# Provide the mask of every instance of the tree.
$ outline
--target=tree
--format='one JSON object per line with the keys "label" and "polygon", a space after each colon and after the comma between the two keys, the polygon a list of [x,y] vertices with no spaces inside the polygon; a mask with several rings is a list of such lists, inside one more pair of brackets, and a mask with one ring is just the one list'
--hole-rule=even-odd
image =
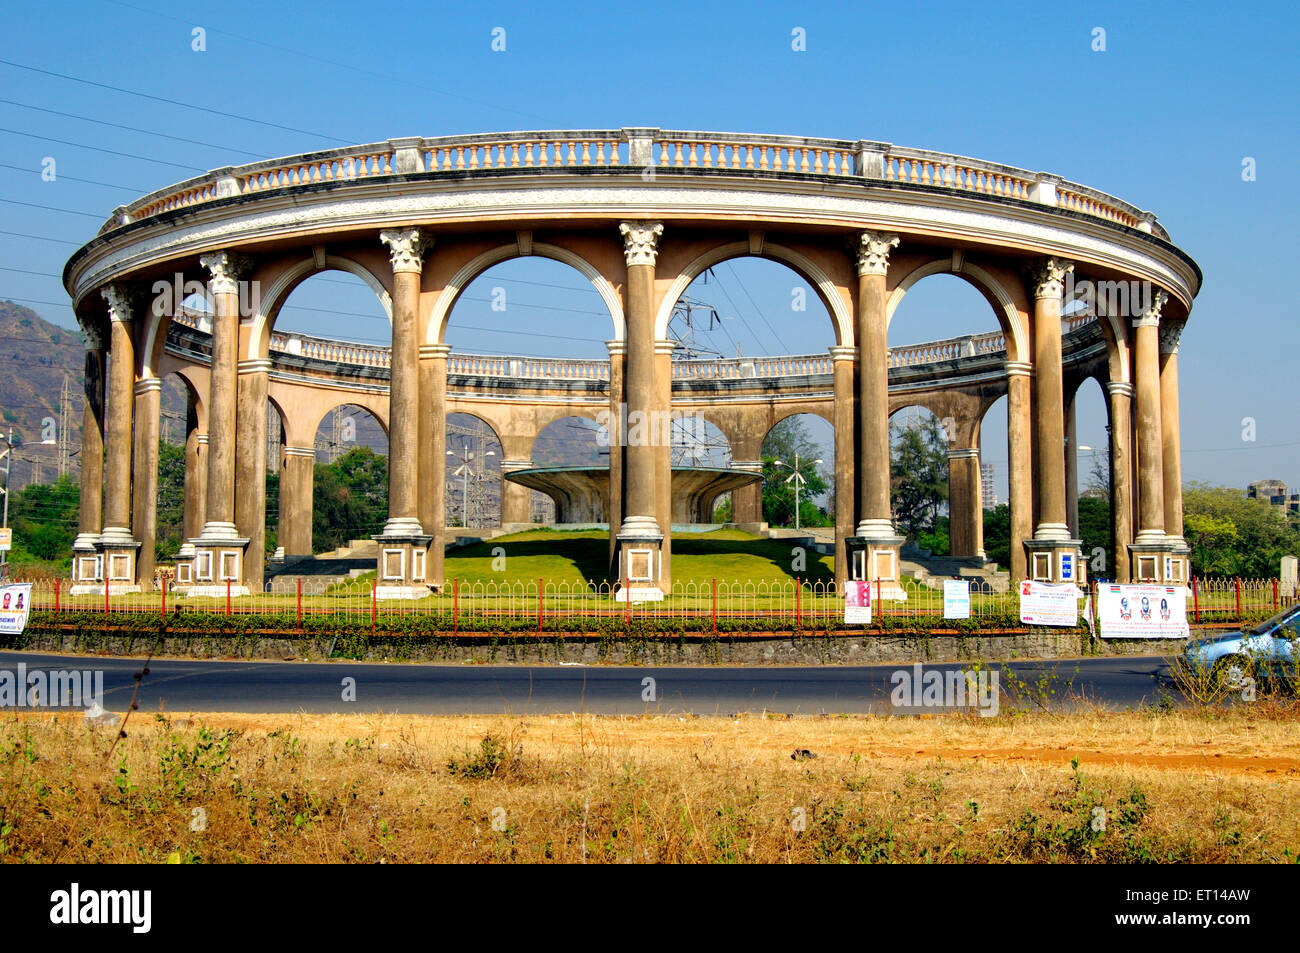
{"label": "tree", "polygon": [[313,516],[313,552],[321,552],[334,549],[354,538],[366,538],[382,530],[387,516],[388,459],[366,447],[356,447],[331,464],[316,464],[314,472]]}
{"label": "tree", "polygon": [[949,472],[947,454],[948,445],[944,429],[937,418],[931,416],[904,427],[891,426],[891,504],[896,525],[900,532],[914,540],[923,532],[934,533],[938,527],[938,517],[947,509]]}
{"label": "tree", "polygon": [[[827,491],[828,485],[825,476],[813,461],[822,454],[822,449],[811,437],[804,422],[793,416],[781,421],[770,430],[762,446],[763,470],[762,512],[764,520],[775,526],[789,526],[794,524],[794,489],[791,470],[797,455],[799,470],[804,482],[800,490],[800,525],[805,526],[826,526],[834,523],[813,501]],[[775,466],[778,460],[787,466]]]}
{"label": "tree", "polygon": [[159,448],[155,557],[159,563],[174,560],[180,546],[184,541],[184,502],[185,447],[162,441]]}
{"label": "tree", "polygon": [[1010,528],[1009,505],[1004,503],[984,511],[984,547],[987,558],[1004,569],[1008,569],[1010,565]]}
{"label": "tree", "polygon": [[10,526],[13,530],[14,542],[7,560],[15,565],[43,563],[56,563],[62,569],[70,565],[72,543],[76,535],[79,522],[80,486],[68,475],[63,475],[54,484],[30,484],[14,494],[9,509]]}
{"label": "tree", "polygon": [[1184,486],[1184,536],[1191,549],[1192,571],[1197,574],[1268,578],[1278,574],[1281,557],[1300,553],[1300,526],[1265,501],[1248,499],[1243,490],[1192,483]]}

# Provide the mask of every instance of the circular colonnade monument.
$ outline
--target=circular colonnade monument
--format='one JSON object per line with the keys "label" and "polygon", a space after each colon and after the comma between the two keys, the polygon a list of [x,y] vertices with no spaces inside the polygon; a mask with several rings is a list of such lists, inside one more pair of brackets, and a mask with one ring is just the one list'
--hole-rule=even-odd
{"label": "circular colonnade monument", "polygon": [[[491,424],[503,446],[505,471],[527,471],[532,440],[551,421],[573,415],[611,422],[607,493],[600,494],[610,532],[609,573],[624,598],[654,599],[671,585],[672,463],[668,427],[636,425],[705,412],[729,439],[739,469],[758,467],[763,435],[784,416],[815,412],[834,426],[836,576],[898,584],[900,544],[890,513],[889,415],[905,406],[923,406],[948,421],[953,556],[983,558],[978,432],[985,411],[1007,396],[1012,578],[1084,582],[1074,502],[1073,394],[1084,379],[1099,379],[1108,394],[1112,515],[1120,581],[1184,582],[1189,568],[1182,528],[1177,351],[1202,274],[1148,211],[1054,175],[878,142],[630,128],[399,139],[216,170],[122,206],[65,266],[64,280],[86,341],[81,510],[72,571],[79,591],[149,587],[153,578],[161,378],[176,372],[188,390],[184,542],[178,574],[194,594],[258,591],[264,579],[267,406],[277,409],[283,430],[279,541],[288,555],[310,554],[314,428],[328,409],[346,402],[372,411],[390,435],[388,520],[376,538],[379,598],[418,597],[443,584],[445,414],[471,412]],[[443,343],[447,319],[459,295],[478,274],[504,260],[531,255],[566,262],[591,281],[609,312],[608,361],[465,355]],[[825,306],[836,341],[827,354],[743,359],[674,361],[667,328],[674,306],[698,274],[741,255],[772,259],[802,275]],[[392,321],[391,349],[276,332],[277,312],[298,283],[325,270],[349,271],[371,287]],[[890,320],[910,286],[936,272],[957,275],[985,297],[1002,330],[890,351],[885,340]],[[527,488],[503,483],[502,523],[527,522]],[[733,519],[742,524],[761,520],[759,488],[733,489]],[[199,322],[181,306],[191,286],[211,298],[211,319]],[[1082,288],[1091,307],[1063,318],[1063,302]]]}

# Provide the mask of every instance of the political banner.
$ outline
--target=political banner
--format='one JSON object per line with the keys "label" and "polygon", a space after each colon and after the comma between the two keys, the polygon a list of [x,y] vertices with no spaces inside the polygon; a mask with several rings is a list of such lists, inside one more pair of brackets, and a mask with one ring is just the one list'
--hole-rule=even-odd
{"label": "political banner", "polygon": [[1078,610],[1079,588],[1072,583],[1056,584],[1025,580],[1020,585],[1020,621],[1026,624],[1056,626],[1076,626],[1078,622]]}
{"label": "political banner", "polygon": [[869,624],[872,620],[872,591],[870,582],[849,580],[845,584],[845,602],[844,623],[849,624]]}
{"label": "political banner", "polygon": [[970,598],[969,581],[963,580],[944,580],[944,611],[943,618],[948,619],[970,619]]}
{"label": "political banner", "polygon": [[1147,585],[1098,585],[1098,617],[1102,638],[1186,638],[1190,635],[1186,611],[1186,588],[1181,586]]}
{"label": "political banner", "polygon": [[21,634],[25,627],[29,612],[31,597],[31,583],[0,585],[0,634]]}

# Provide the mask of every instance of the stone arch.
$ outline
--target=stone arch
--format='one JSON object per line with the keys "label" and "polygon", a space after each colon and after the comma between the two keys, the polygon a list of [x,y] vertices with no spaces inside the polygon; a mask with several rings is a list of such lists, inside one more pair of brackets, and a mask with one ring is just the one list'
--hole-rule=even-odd
{"label": "stone arch", "polygon": [[1007,342],[1007,361],[1027,361],[1030,353],[1027,327],[1008,289],[993,275],[982,267],[967,261],[958,261],[955,266],[953,258],[941,258],[916,267],[899,281],[889,296],[886,307],[886,328],[892,320],[893,314],[910,288],[923,278],[936,274],[951,274],[970,283],[988,300],[996,315]]}
{"label": "stone arch", "polygon": [[[550,415],[549,421],[539,415],[536,428],[529,446],[529,459],[536,461],[538,441],[542,439],[544,434],[552,428],[564,421],[572,419],[582,420],[591,423],[593,434],[597,434],[604,429],[593,415],[581,413],[575,413],[572,408],[557,408],[555,412]],[[597,453],[600,461],[592,461],[591,466],[601,462],[608,463],[608,457],[603,454]]]}
{"label": "stone arch", "polygon": [[354,407],[364,412],[374,419],[383,432],[386,441],[391,440],[390,431],[390,426],[387,413],[369,403],[355,400],[337,400],[329,404],[316,418],[315,422],[310,431],[312,443],[314,444],[316,434],[327,419],[335,410],[345,407]]}
{"label": "stone arch", "polygon": [[618,291],[609,280],[584,257],[564,247],[542,242],[532,242],[529,255],[522,254],[518,243],[501,245],[481,253],[462,266],[447,282],[435,301],[428,325],[426,345],[443,343],[448,319],[457,300],[470,283],[491,267],[507,260],[532,256],[548,258],[568,265],[578,271],[592,283],[609,311],[613,328],[613,340],[620,341],[625,338],[625,321],[621,298]]}
{"label": "stone arch", "polygon": [[315,275],[328,271],[342,271],[359,278],[374,292],[391,324],[392,318],[392,296],[377,275],[362,265],[345,257],[330,255],[318,257],[313,256],[290,266],[278,274],[271,282],[259,303],[248,338],[248,353],[241,356],[245,359],[254,359],[268,356],[270,335],[279,311],[288,297],[302,282]]}
{"label": "stone arch", "polygon": [[707,269],[732,258],[755,257],[773,261],[791,268],[810,284],[830,315],[838,346],[853,346],[854,340],[852,308],[823,269],[807,256],[793,248],[765,240],[757,252],[748,241],[738,241],[714,247],[697,256],[673,279],[660,303],[655,320],[655,340],[665,340],[675,304],[695,279]]}

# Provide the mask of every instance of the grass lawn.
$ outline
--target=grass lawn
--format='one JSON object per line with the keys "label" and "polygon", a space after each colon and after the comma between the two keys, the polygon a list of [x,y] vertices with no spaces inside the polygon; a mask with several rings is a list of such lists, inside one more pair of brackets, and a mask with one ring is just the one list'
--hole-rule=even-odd
{"label": "grass lawn", "polygon": [[[466,583],[483,582],[534,581],[540,577],[550,583],[604,581],[608,557],[608,535],[598,531],[571,531],[536,530],[507,535],[452,551],[446,558],[445,578],[456,578]],[[815,582],[828,582],[834,579],[833,557],[809,551],[803,555],[805,562],[801,571],[793,568],[792,546],[786,541],[770,540],[736,530],[718,530],[707,533],[687,533],[672,537],[672,574],[675,582],[707,584],[714,578],[729,582],[748,579],[756,581],[787,580],[797,576]],[[505,561],[493,566],[504,550]]]}

